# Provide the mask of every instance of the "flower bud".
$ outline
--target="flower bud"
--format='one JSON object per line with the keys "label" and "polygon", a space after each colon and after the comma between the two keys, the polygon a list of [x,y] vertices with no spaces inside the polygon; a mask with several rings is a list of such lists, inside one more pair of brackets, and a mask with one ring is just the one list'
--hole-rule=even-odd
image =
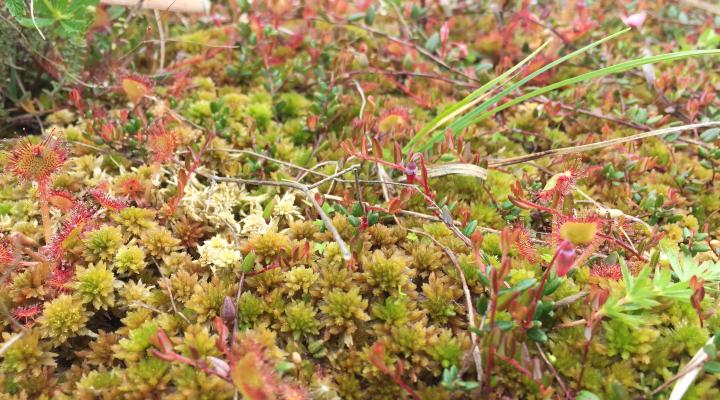
{"label": "flower bud", "polygon": [[569,271],[573,264],[575,260],[576,256],[575,248],[571,242],[567,240],[563,240],[559,245],[556,251],[556,271],[558,276],[565,276]]}
{"label": "flower bud", "polygon": [[316,131],[318,125],[318,121],[319,119],[317,115],[309,115],[306,120],[306,122],[308,129],[309,130],[313,132]]}
{"label": "flower bud", "polygon": [[219,358],[212,356],[207,357],[207,358],[215,372],[222,376],[229,376],[230,368],[229,364],[225,361]]}
{"label": "flower bud", "polygon": [[627,16],[621,16],[621,20],[630,28],[641,28],[648,14],[644,11],[638,13]]}
{"label": "flower bud", "polygon": [[405,168],[405,173],[407,178],[407,182],[411,184],[414,183],[415,178],[417,174],[417,167],[416,163],[412,160],[408,162]]}
{"label": "flower bud", "polygon": [[226,296],[224,300],[223,305],[221,311],[221,318],[228,324],[232,324],[235,322],[237,314],[236,308],[231,297]]}

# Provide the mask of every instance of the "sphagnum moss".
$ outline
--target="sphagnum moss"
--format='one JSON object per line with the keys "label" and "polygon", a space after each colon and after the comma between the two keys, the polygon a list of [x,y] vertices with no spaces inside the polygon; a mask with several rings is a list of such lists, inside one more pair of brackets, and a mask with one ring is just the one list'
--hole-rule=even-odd
{"label": "sphagnum moss", "polygon": [[[461,399],[481,396],[536,398],[584,396],[601,398],[646,396],[679,371],[720,327],[715,289],[718,247],[717,131],[700,128],[678,139],[666,136],[498,168],[488,167],[486,179],[448,174],[425,181],[424,174],[562,148],[632,135],[635,125],[646,130],[675,124],[679,116],[692,121],[717,121],[715,58],[654,64],[652,85],[631,75],[607,76],[601,85],[570,86],[459,130],[451,127],[429,152],[402,152],[413,134],[463,96],[474,79],[484,83],[503,73],[549,35],[519,22],[522,16],[547,13],[548,24],[559,27],[561,47],[579,49],[621,25],[606,2],[591,2],[572,14],[510,5],[502,27],[491,15],[429,5],[403,17],[401,42],[392,37],[398,17],[383,5],[335,7],[305,4],[304,13],[337,16],[330,22],[310,18],[300,31],[294,3],[269,8],[256,3],[213,16],[222,27],[187,24],[179,41],[164,40],[165,64],[134,47],[137,42],[159,51],[144,18],[91,30],[85,70],[64,53],[61,77],[73,66],[84,82],[61,99],[44,84],[55,68],[38,74],[12,51],[1,56],[28,95],[48,88],[38,100],[26,96],[9,110],[10,130],[21,127],[31,134],[40,121],[49,135],[8,144],[0,162],[0,268],[8,290],[0,295],[4,344],[18,339],[4,351],[0,372],[0,390],[9,398],[232,399],[238,392],[243,398],[322,399]],[[674,13],[644,3],[657,18],[647,21],[641,33],[650,41],[605,41],[602,49],[612,58],[644,49],[659,54],[678,41],[702,48],[718,47],[702,10],[685,11],[683,24],[672,24]],[[595,60],[575,58],[576,65],[552,68],[528,82],[535,88],[599,68]],[[710,359],[686,398],[718,398],[716,361]],[[47,39],[42,59],[57,60],[55,26],[91,26],[90,22],[46,25],[52,19],[36,1],[35,14]],[[570,54],[551,44],[514,74],[539,70],[548,60]],[[658,243],[688,261],[679,269],[655,252]],[[131,73],[116,71],[105,47],[122,56]],[[568,240],[561,268],[552,261],[560,240]],[[173,14],[161,14],[167,40],[175,29]],[[347,262],[331,226],[353,255]],[[416,58],[404,43],[422,46],[424,57]],[[451,119],[432,133],[440,136],[458,119]],[[306,192],[292,185],[324,181]],[[110,42],[121,25],[127,41]],[[126,19],[123,9],[112,10],[112,20]],[[658,226],[661,238],[637,220]],[[313,199],[333,224],[322,221]],[[30,39],[36,30],[17,26]],[[357,170],[330,177],[348,166]],[[485,371],[478,389],[478,365]],[[673,104],[658,104],[659,93]],[[434,65],[440,58],[452,71]]]}
{"label": "sphagnum moss", "polygon": [[69,286],[75,290],[75,294],[80,297],[81,301],[98,310],[102,309],[105,310],[115,305],[115,292],[122,284],[120,281],[116,280],[114,275],[102,261],[94,264],[90,264],[86,267],[79,267],[75,272],[75,280]]}
{"label": "sphagnum moss", "polygon": [[48,339],[51,344],[55,346],[63,344],[69,339],[77,336],[86,335],[91,332],[87,328],[87,324],[90,314],[85,308],[82,299],[67,294],[63,294],[45,305],[42,315],[38,319],[38,326],[43,337]]}
{"label": "sphagnum moss", "polygon": [[146,266],[146,255],[144,249],[136,245],[131,245],[129,246],[124,246],[118,249],[113,261],[113,268],[119,273],[123,274],[127,273],[136,274],[140,273]]}
{"label": "sphagnum moss", "polygon": [[118,250],[123,244],[124,240],[120,228],[112,226],[103,226],[103,227],[85,234],[82,240],[85,248],[85,259],[90,262],[99,261],[111,261],[114,257]]}

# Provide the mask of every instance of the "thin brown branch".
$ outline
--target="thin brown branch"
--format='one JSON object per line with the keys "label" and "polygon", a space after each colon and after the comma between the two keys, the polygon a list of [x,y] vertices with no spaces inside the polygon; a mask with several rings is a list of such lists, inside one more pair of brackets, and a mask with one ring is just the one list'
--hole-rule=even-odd
{"label": "thin brown branch", "polygon": [[477,327],[475,320],[475,312],[469,287],[466,279],[456,255],[447,247],[443,245],[430,235],[422,231],[413,229],[409,229],[410,231],[427,237],[443,250],[447,255],[457,272],[462,284],[466,304],[467,312],[468,325],[474,329],[470,331],[470,334],[473,348],[472,349],[472,356],[475,363],[478,383],[482,384],[483,376],[483,369],[482,360],[478,345],[478,339],[477,335],[474,331]]}

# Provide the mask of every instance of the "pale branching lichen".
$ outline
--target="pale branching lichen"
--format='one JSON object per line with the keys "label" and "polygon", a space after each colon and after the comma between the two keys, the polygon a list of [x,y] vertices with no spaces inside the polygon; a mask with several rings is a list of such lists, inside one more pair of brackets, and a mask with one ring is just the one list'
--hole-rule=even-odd
{"label": "pale branching lichen", "polygon": [[232,270],[240,266],[242,259],[242,255],[235,245],[230,243],[223,237],[217,235],[205,241],[205,242],[197,248],[200,255],[200,263],[211,268],[215,272],[218,268]]}

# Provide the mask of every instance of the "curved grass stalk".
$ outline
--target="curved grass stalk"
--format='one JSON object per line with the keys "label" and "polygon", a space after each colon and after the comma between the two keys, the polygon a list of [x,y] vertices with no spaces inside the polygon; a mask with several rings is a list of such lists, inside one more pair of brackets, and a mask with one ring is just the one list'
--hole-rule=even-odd
{"label": "curved grass stalk", "polygon": [[714,49],[710,50],[691,50],[646,57],[627,61],[597,70],[593,71],[549,85],[537,89],[518,97],[491,110],[478,115],[474,110],[461,118],[450,126],[455,134],[466,127],[489,117],[501,111],[526,100],[546,93],[562,87],[571,85],[606,75],[623,72],[636,67],[661,62],[678,60],[696,56],[709,55],[716,55],[720,54],[720,49]]}
{"label": "curved grass stalk", "polygon": [[515,73],[524,65],[536,57],[550,42],[549,39],[519,63],[485,84],[471,93],[463,99],[456,103],[440,114],[422,128],[410,141],[404,148],[405,153],[412,148],[413,144],[424,136],[429,134],[436,129],[442,126],[456,116],[464,112],[485,98],[489,91],[493,89],[497,86],[502,86],[508,81],[513,78]]}
{"label": "curved grass stalk", "polygon": [[[562,87],[582,82],[599,77],[622,72],[644,65],[667,61],[674,61],[702,55],[720,55],[720,49],[714,49],[710,50],[698,50],[684,51],[641,58],[627,61],[618,64],[593,71],[549,85],[539,88],[505,103],[489,111],[486,110],[493,104],[489,104],[495,97],[489,100],[451,124],[450,129],[456,134],[467,127],[491,116],[501,111],[526,100],[546,93]],[[426,151],[435,143],[442,140],[443,135],[435,135],[428,143],[418,149],[419,152]]]}
{"label": "curved grass stalk", "polygon": [[588,151],[651,137],[692,130],[694,129],[711,127],[720,125],[720,121],[711,121],[702,123],[692,124],[665,128],[644,132],[629,136],[611,139],[594,143],[547,150],[515,157],[490,161],[488,167],[493,168],[502,167],[530,161],[550,156],[565,155]]}
{"label": "curved grass stalk", "polygon": [[[517,65],[508,71],[477,90],[464,99],[457,103],[444,113],[437,117],[417,133],[409,143],[405,146],[404,151],[407,152],[412,149],[422,138],[441,125],[437,123],[441,121],[443,124],[453,117],[463,112],[473,104],[467,104],[486,92],[498,82],[508,76],[513,72],[536,56],[549,42],[546,42]],[[568,54],[546,65],[517,82],[484,102],[465,116],[474,116],[485,111],[508,95],[510,93],[537,76],[564,62],[593,48],[603,43],[613,39],[629,31],[631,28],[626,28],[603,38]],[[427,149],[443,137],[443,134],[436,134],[429,143],[424,145],[419,151],[423,151]],[[454,135],[460,131],[452,127]],[[491,84],[492,86],[485,88]],[[448,115],[452,113],[452,117]],[[457,125],[456,121],[453,125]]]}

